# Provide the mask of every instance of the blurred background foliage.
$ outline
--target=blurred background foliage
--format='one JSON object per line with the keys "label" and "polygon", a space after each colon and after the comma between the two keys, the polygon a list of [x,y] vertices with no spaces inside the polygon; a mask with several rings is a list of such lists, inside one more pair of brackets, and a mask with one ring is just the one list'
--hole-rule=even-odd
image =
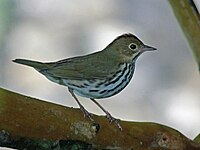
{"label": "blurred background foliage", "polygon": [[[133,80],[124,91],[117,95],[107,99],[103,99],[100,103],[108,109],[115,117],[126,120],[158,122],[177,129],[187,136],[193,139],[200,131],[200,81],[198,67],[192,54],[185,38],[167,1],[153,0],[136,0],[128,1],[112,0],[108,1],[104,0],[90,0],[86,1],[78,0],[62,0],[58,1],[50,0],[0,0],[0,86],[23,94],[68,106],[78,107],[75,102],[68,92],[66,88],[50,82],[34,70],[30,68],[12,63],[12,59],[19,58],[24,58],[42,61],[54,61],[65,58],[75,56],[86,54],[103,49],[108,44],[115,38],[124,33],[130,32],[136,35],[147,44],[156,47],[159,51],[144,54],[138,61],[136,65],[136,71]],[[89,111],[98,114],[103,114],[92,102],[84,98],[80,98],[82,102]]]}

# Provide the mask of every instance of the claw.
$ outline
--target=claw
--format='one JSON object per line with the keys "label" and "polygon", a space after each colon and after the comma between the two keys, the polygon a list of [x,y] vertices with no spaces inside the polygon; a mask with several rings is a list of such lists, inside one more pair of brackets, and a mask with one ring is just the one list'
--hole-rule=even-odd
{"label": "claw", "polygon": [[84,116],[84,117],[88,117],[91,121],[94,121],[93,116],[92,114],[87,111],[84,107],[80,107],[80,110],[83,112]]}
{"label": "claw", "polygon": [[120,130],[121,132],[122,130],[122,128],[120,124],[119,123],[119,119],[117,119],[112,116],[111,115],[108,111],[106,114],[106,118],[108,119],[110,123],[114,123]]}
{"label": "claw", "polygon": [[91,98],[90,99],[98,106],[106,113],[106,117],[109,121],[111,123],[115,123],[115,124],[120,130],[121,132],[122,130],[122,128],[120,124],[119,125],[119,120],[111,116],[111,114],[102,107],[95,99]]}

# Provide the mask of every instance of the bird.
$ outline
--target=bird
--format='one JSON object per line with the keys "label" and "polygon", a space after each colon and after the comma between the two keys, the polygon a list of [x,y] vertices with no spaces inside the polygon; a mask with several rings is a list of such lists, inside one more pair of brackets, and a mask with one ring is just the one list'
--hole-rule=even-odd
{"label": "bird", "polygon": [[81,56],[72,57],[52,62],[41,62],[32,60],[22,59],[17,59],[13,60],[13,62],[25,65],[32,67],[51,81],[56,83],[67,87],[72,96],[78,104],[80,109],[83,113],[84,117],[88,117],[91,121],[95,121],[94,120],[91,113],[87,111],[77,98],[77,94],[82,97],[88,98],[98,106],[105,114],[110,123],[114,123],[121,131],[122,129],[118,119],[114,118],[97,100],[110,97],[117,94],[123,90],[128,84],[131,80],[133,76],[135,68],[135,64],[138,57],[143,53],[147,51],[152,51],[156,50],[156,48],[146,45],[137,37],[131,33],[126,33],[121,35],[116,38],[102,50],[92,53]]}

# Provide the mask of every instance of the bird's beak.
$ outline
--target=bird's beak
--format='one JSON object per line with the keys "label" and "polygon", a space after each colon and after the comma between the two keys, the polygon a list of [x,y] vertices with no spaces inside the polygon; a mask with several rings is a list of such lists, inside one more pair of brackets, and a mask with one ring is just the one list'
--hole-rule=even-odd
{"label": "bird's beak", "polygon": [[158,50],[156,48],[149,46],[145,45],[141,48],[141,52],[150,51]]}

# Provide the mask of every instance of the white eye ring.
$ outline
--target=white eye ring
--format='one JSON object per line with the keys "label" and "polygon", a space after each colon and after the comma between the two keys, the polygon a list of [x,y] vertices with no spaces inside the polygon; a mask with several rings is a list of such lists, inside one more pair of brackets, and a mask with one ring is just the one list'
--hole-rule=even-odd
{"label": "white eye ring", "polygon": [[129,49],[133,50],[137,49],[137,45],[133,43],[129,44],[128,48],[129,46]]}

